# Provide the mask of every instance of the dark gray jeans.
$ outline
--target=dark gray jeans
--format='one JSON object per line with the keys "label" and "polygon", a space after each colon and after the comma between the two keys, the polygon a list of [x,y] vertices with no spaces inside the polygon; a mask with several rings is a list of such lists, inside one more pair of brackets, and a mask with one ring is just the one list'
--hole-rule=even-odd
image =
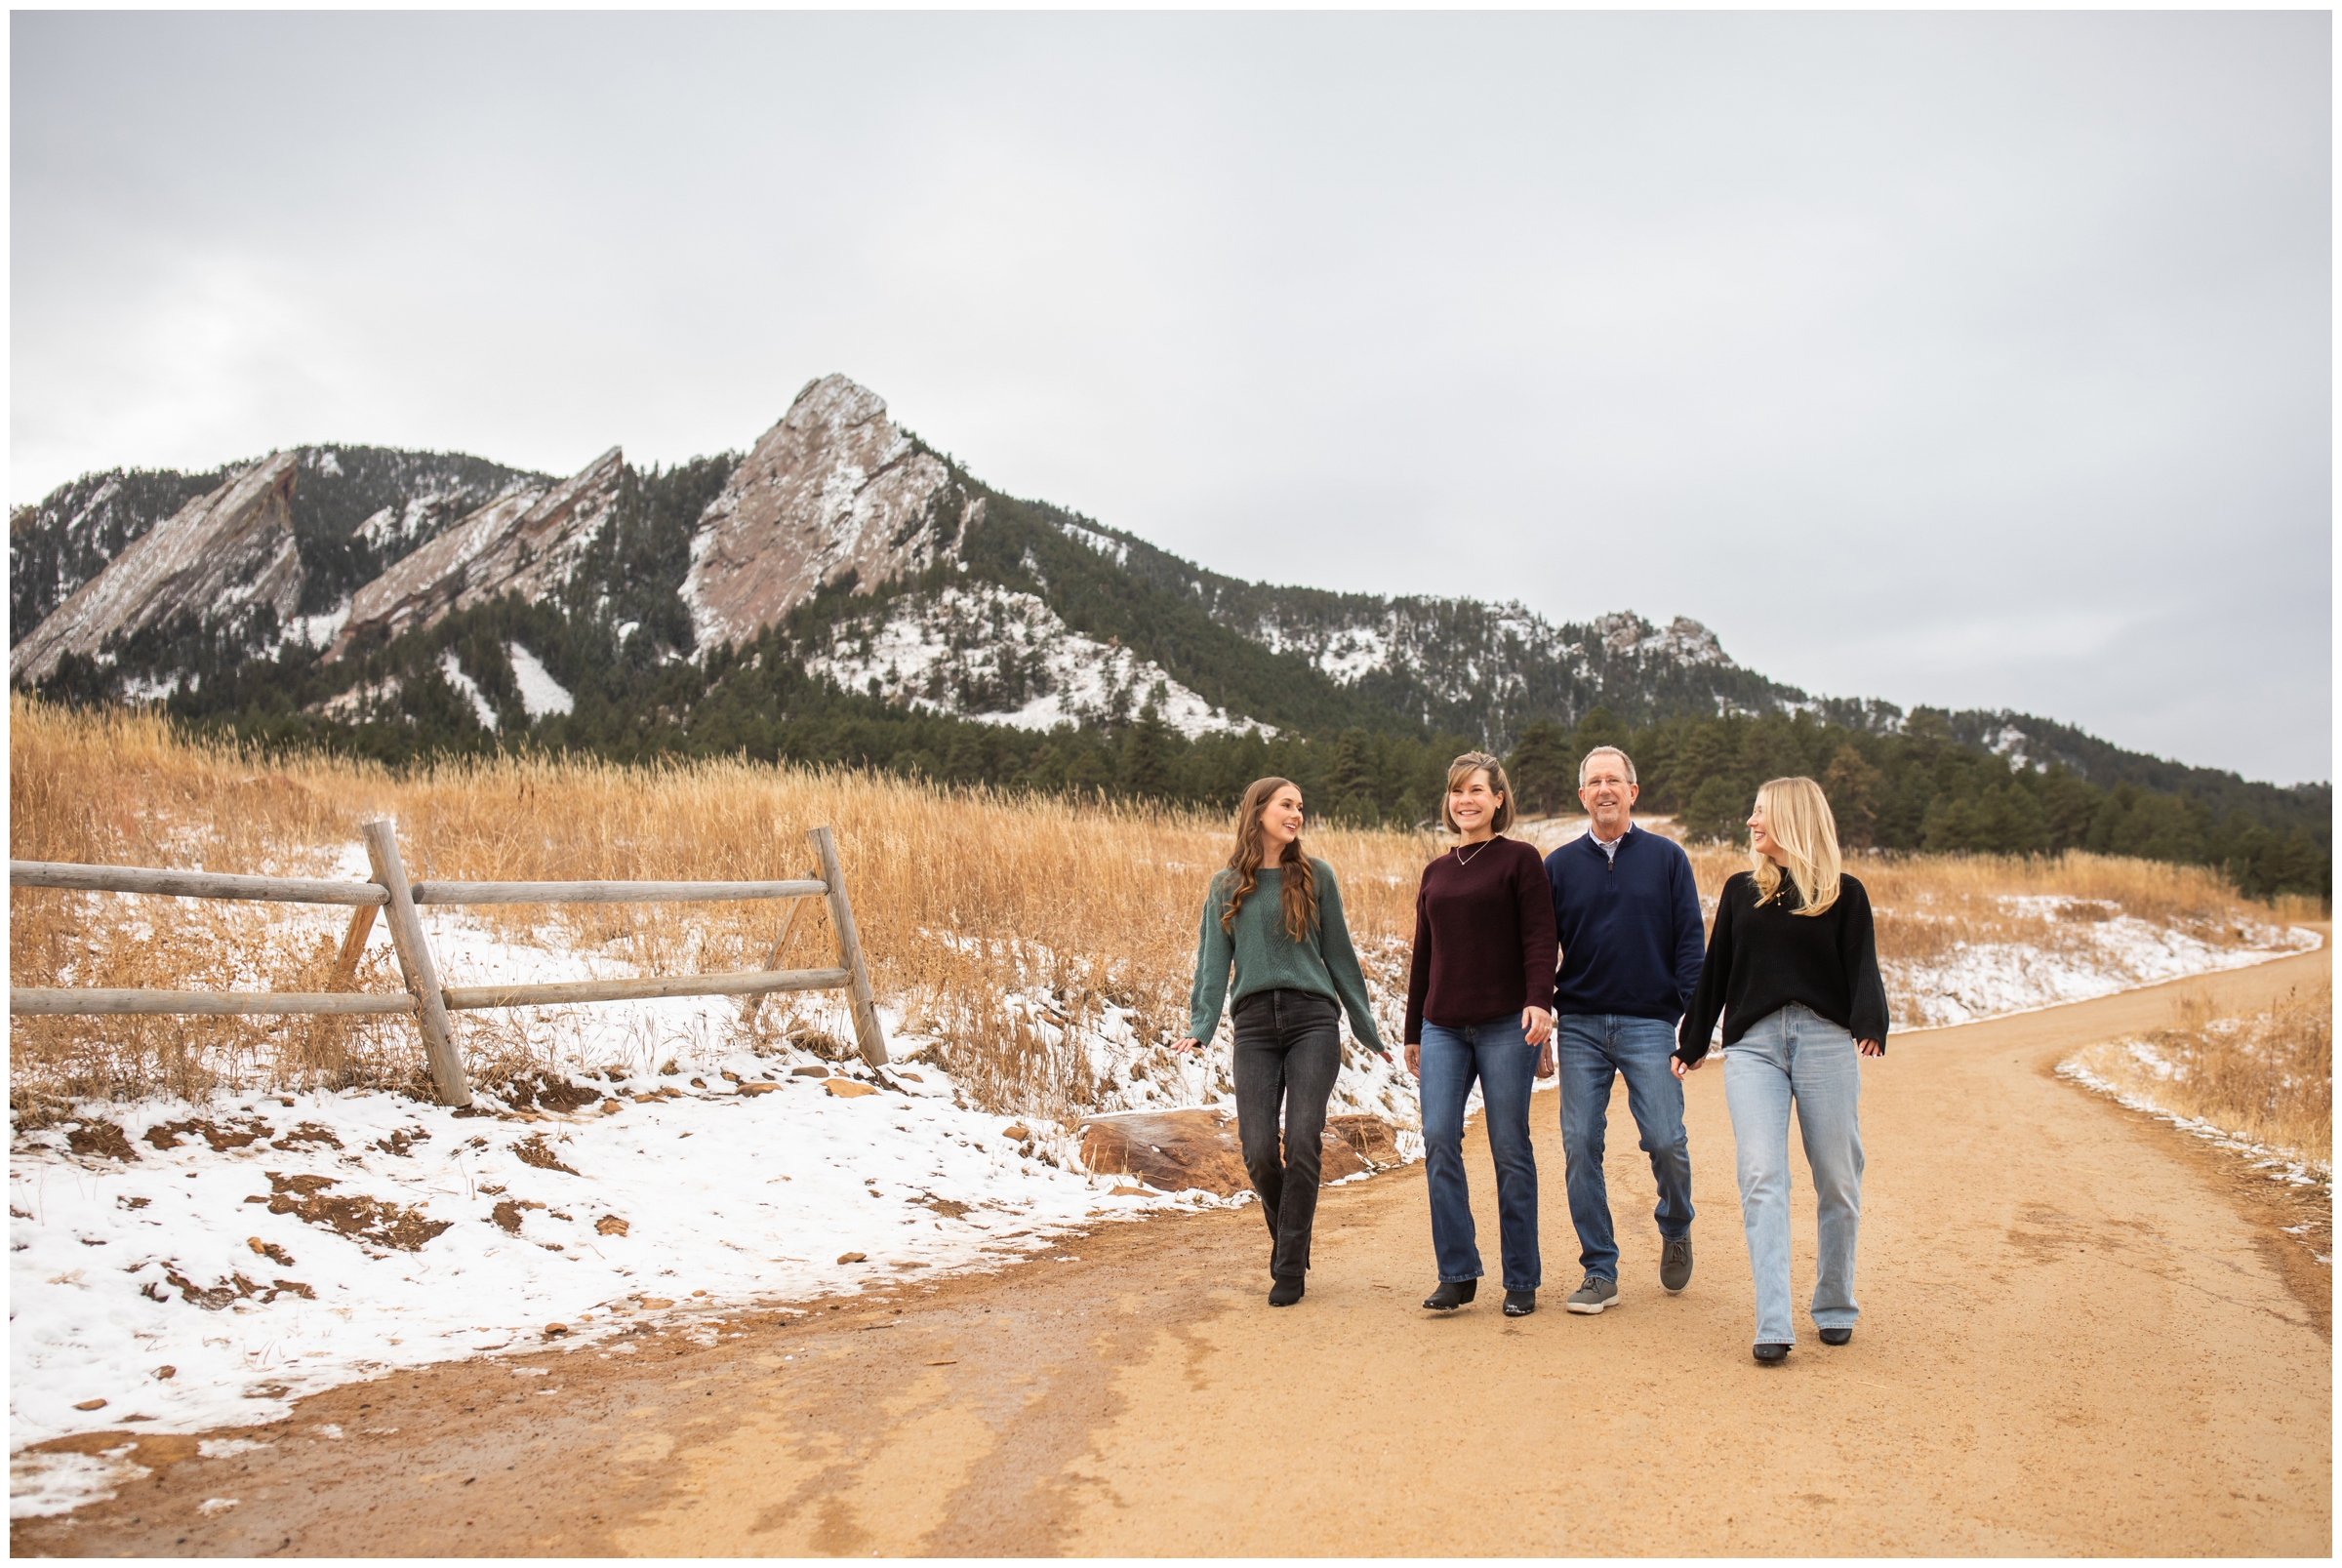
{"label": "dark gray jeans", "polygon": [[1281,988],[1252,994],[1239,1003],[1233,1014],[1233,1077],[1243,1159],[1272,1238],[1272,1274],[1282,1279],[1307,1272],[1321,1167],[1321,1144],[1328,1101],[1341,1065],[1338,1003],[1312,993]]}

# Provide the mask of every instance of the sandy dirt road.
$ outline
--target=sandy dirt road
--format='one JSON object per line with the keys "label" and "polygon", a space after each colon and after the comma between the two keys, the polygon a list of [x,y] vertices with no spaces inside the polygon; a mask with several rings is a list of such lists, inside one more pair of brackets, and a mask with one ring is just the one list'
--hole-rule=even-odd
{"label": "sandy dirt road", "polygon": [[[1577,1277],[1552,1095],[1536,1098],[1546,1265],[1545,1309],[1507,1321],[1492,1290],[1463,1313],[1434,1318],[1415,1307],[1433,1280],[1420,1167],[1326,1193],[1308,1301],[1269,1310],[1263,1230],[1253,1209],[1112,1226],[1004,1273],[817,1308],[810,1321],[736,1318],[712,1347],[647,1332],[632,1355],[547,1352],[528,1364],[456,1365],[315,1395],[287,1422],[242,1433],[270,1446],[206,1461],[189,1438],[146,1438],[135,1457],[158,1467],[112,1501],[13,1531],[16,1554],[897,1554],[2328,1553],[2331,1548],[2330,1273],[2280,1228],[2309,1208],[2181,1134],[2054,1079],[2053,1063],[2082,1042],[2164,1025],[2171,997],[2162,988],[1899,1040],[1865,1071],[1866,1206],[1853,1344],[1823,1348],[1806,1322],[1786,1366],[1757,1367],[1719,1070],[1689,1080],[1699,1266],[1683,1296],[1659,1289],[1649,1181],[1619,1096],[1607,1164],[1623,1247],[1621,1306],[1591,1319],[1558,1309]],[[2253,1007],[2331,967],[2325,950],[2202,981],[2226,1007]],[[1797,1300],[1811,1289],[1812,1212],[1798,1166]],[[1485,1239],[1494,1235],[1484,1146],[1469,1147]]]}

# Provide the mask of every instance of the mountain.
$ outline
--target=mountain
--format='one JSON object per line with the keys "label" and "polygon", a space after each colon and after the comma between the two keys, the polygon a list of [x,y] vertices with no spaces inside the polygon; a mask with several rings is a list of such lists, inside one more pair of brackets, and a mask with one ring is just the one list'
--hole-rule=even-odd
{"label": "mountain", "polygon": [[431,626],[451,612],[508,591],[535,599],[568,586],[616,504],[624,467],[622,451],[614,447],[577,475],[559,485],[523,482],[402,557],[350,597],[343,626],[325,657],[337,660],[358,641],[386,642],[410,626]]}
{"label": "mountain", "polygon": [[1555,624],[1518,603],[1328,592],[1227,578],[1064,507],[999,493],[892,419],[882,398],[839,375],[812,381],[747,451],[645,470],[614,447],[567,480],[461,456],[356,447],[300,448],[200,476],[125,469],[77,481],[11,518],[12,678],[67,702],[160,698],[190,721],[224,725],[258,741],[342,745],[394,762],[444,751],[543,744],[627,758],[730,751],[897,768],[942,779],[1223,801],[1270,770],[1303,782],[1312,800],[1353,819],[1420,821],[1434,809],[1445,758],[1473,744],[1513,754],[1524,794],[1549,810],[1571,805],[1573,746],[1631,738],[1645,762],[1645,803],[1730,834],[1756,782],[1779,772],[1825,774],[1858,842],[1907,848],[2104,848],[2222,864],[2255,888],[2326,886],[2329,787],[2284,789],[2127,752],[2052,720],[1814,697],[1739,665],[1698,621],[1616,615]]}

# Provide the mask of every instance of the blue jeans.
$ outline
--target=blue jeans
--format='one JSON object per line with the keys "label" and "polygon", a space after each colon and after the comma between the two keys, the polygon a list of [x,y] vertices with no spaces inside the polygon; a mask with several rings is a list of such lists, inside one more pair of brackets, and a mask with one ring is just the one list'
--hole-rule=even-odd
{"label": "blue jeans", "polygon": [[1818,1216],[1818,1278],[1809,1312],[1817,1328],[1850,1327],[1859,1315],[1853,1286],[1864,1157],[1858,1129],[1859,1047],[1848,1031],[1797,1003],[1761,1018],[1724,1052],[1726,1101],[1734,1130],[1745,1230],[1755,1284],[1756,1344],[1795,1344],[1791,1304],[1790,1186],[1787,1129],[1793,1100],[1816,1192]]}
{"label": "blue jeans", "polygon": [[1616,1281],[1618,1254],[1603,1170],[1608,1107],[1615,1076],[1626,1077],[1630,1106],[1657,1184],[1656,1225],[1665,1240],[1687,1235],[1694,1214],[1690,1193],[1691,1177],[1682,1087],[1668,1064],[1676,1044],[1676,1029],[1664,1021],[1620,1015],[1565,1015],[1556,1020],[1557,1064],[1567,1193],[1585,1273]]}
{"label": "blue jeans", "polygon": [[1536,1290],[1542,1281],[1538,1235],[1538,1184],[1528,1115],[1537,1049],[1527,1044],[1518,1011],[1474,1024],[1451,1026],[1425,1022],[1422,1040],[1420,1096],[1435,1259],[1440,1282],[1474,1280],[1483,1274],[1461,1148],[1467,1101],[1476,1077],[1482,1092],[1485,1128],[1495,1167],[1505,1289]]}

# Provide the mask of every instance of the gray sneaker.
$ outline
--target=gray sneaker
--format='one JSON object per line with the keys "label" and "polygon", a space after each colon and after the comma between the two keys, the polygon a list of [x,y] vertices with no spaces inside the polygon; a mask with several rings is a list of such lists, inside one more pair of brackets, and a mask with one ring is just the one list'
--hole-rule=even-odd
{"label": "gray sneaker", "polygon": [[1564,1305],[1569,1312],[1584,1314],[1598,1314],[1613,1303],[1618,1295],[1615,1283],[1610,1279],[1588,1273],[1579,1289],[1567,1298]]}
{"label": "gray sneaker", "polygon": [[1663,1288],[1672,1293],[1681,1292],[1690,1280],[1693,1265],[1693,1252],[1689,1235],[1666,1240],[1660,1267],[1660,1277]]}

